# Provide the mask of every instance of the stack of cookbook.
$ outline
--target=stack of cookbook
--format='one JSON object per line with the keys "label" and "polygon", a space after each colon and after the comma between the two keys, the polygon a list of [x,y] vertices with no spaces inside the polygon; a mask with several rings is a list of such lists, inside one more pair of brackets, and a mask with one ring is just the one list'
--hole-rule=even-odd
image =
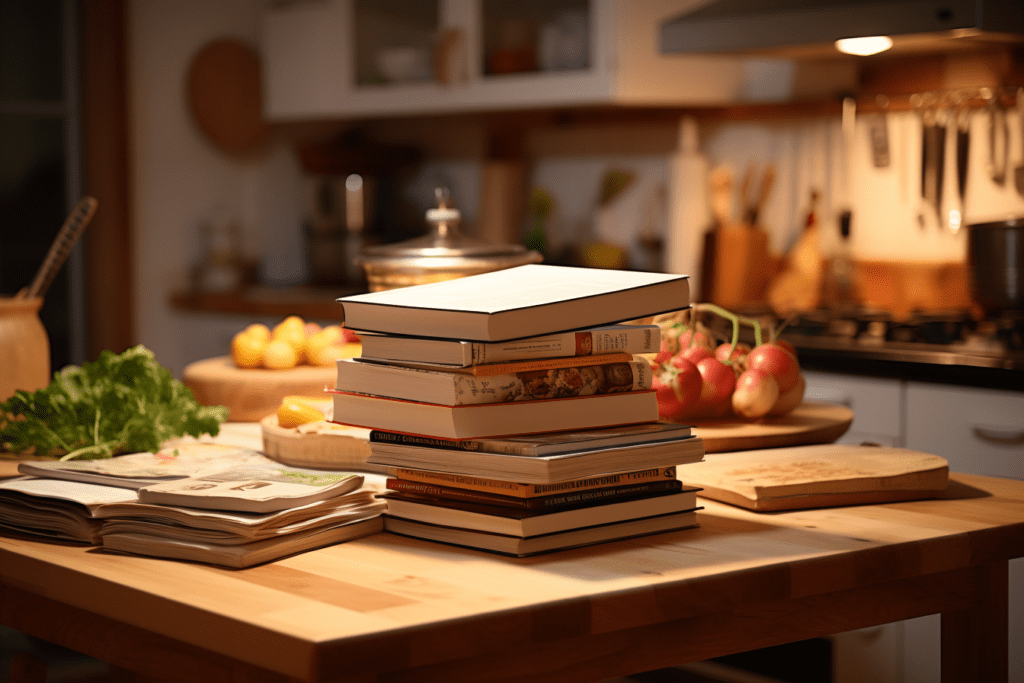
{"label": "stack of cookbook", "polygon": [[27,476],[0,482],[0,528],[54,539],[83,542],[122,552],[211,563],[232,567],[245,567],[382,531],[385,504],[374,496],[380,491],[364,485],[363,475],[343,472],[325,472],[286,467],[250,450],[210,444],[195,444],[101,460],[75,461],[37,461],[21,463],[18,469]]}
{"label": "stack of cookbook", "polygon": [[703,443],[686,426],[659,422],[650,366],[639,354],[656,353],[660,345],[659,326],[625,323],[689,306],[686,276],[541,265],[530,265],[433,284],[341,298],[347,327],[360,333],[363,345],[360,358],[339,360],[333,410],[333,421],[371,429],[369,463],[389,470],[385,528],[394,533],[521,556],[696,526],[696,489],[684,487],[676,476],[676,466],[703,459]]}

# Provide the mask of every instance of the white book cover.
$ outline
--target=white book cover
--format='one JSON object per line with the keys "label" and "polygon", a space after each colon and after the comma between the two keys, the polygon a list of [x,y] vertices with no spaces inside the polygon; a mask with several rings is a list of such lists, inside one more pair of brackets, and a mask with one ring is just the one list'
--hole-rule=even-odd
{"label": "white book cover", "polygon": [[633,320],[686,308],[690,305],[687,275],[530,264],[513,268],[435,283],[338,298],[344,309],[346,326],[354,330],[375,332],[478,341],[499,341],[524,338]]}

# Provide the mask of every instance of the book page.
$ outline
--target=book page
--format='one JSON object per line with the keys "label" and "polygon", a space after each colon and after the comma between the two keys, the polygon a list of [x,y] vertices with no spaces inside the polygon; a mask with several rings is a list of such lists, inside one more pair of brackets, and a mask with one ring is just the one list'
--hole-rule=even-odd
{"label": "book page", "polygon": [[216,501],[233,500],[243,507],[233,509],[244,509],[244,502],[261,503],[281,500],[286,506],[291,504],[287,501],[334,490],[337,495],[359,488],[364,480],[361,475],[344,472],[329,472],[277,466],[279,467],[238,467],[203,474],[193,477],[148,486],[139,490],[139,500],[147,502],[205,507],[216,507]]}
{"label": "book page", "polygon": [[121,502],[133,502],[139,500],[135,490],[79,482],[50,479],[25,477],[0,482],[0,491],[11,491],[43,498],[52,498],[69,501],[80,504],[91,510],[103,504]]}
{"label": "book page", "polygon": [[408,288],[396,289],[344,297],[339,300],[343,305],[347,302],[389,305],[395,306],[490,313],[531,307],[647,286],[684,277],[673,274],[582,268],[532,264],[474,276]]}
{"label": "book page", "polygon": [[274,461],[255,451],[231,446],[195,443],[162,449],[156,453],[146,452],[122,455],[106,459],[59,461],[30,461],[19,464],[19,472],[46,477],[72,477],[77,472],[125,478],[168,479],[187,477],[202,471],[214,468],[224,469],[240,465],[276,465]]}

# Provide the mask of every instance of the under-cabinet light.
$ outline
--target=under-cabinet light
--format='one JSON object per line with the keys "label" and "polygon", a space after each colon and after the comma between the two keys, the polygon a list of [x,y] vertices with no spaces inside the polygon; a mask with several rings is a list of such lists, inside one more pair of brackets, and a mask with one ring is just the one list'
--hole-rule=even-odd
{"label": "under-cabinet light", "polygon": [[835,43],[836,48],[841,52],[848,54],[862,56],[872,55],[885,51],[892,47],[893,41],[889,36],[868,36],[866,37],[848,38],[837,40]]}

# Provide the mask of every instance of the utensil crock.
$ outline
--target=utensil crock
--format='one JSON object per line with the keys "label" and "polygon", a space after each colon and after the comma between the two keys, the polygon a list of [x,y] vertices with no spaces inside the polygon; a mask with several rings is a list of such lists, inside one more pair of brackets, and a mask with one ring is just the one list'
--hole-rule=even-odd
{"label": "utensil crock", "polygon": [[0,297],[0,401],[8,399],[18,389],[33,391],[47,386],[50,381],[50,347],[47,333],[38,315],[44,299],[38,297],[19,299],[8,297]]}

